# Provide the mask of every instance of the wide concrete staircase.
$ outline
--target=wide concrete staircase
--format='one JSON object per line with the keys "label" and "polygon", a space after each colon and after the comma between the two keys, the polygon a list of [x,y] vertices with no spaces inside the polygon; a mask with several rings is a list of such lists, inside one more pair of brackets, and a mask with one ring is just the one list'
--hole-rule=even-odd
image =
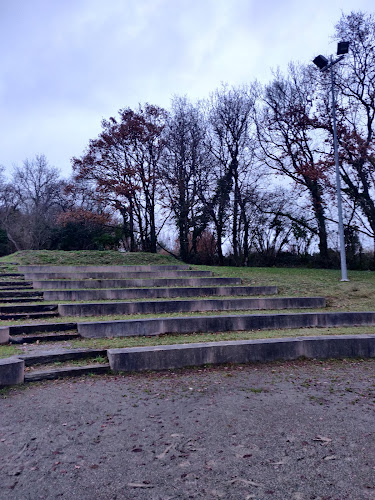
{"label": "wide concrete staircase", "polygon": [[[187,265],[171,265],[167,266],[19,266],[19,273],[8,277],[2,276],[0,284],[0,313],[0,319],[34,319],[33,323],[19,324],[0,328],[0,342],[27,343],[53,342],[84,338],[150,336],[172,333],[181,334],[204,332],[244,331],[289,328],[371,325],[375,325],[375,313],[351,313],[299,312],[304,309],[325,309],[325,297],[278,297],[276,286],[243,286],[239,278],[214,277],[211,271],[192,270]],[[26,355],[18,356],[25,364],[25,380],[40,380],[90,372],[102,373],[109,370],[106,351],[76,349],[71,351],[51,352],[44,355]],[[95,320],[95,316],[116,316],[122,319]],[[273,311],[293,309],[291,313],[277,313]],[[67,365],[56,369],[56,360]],[[146,317],[126,319],[130,315],[143,315]],[[59,322],[53,322],[52,317],[60,317]],[[55,303],[37,304],[43,300]],[[272,311],[255,314],[250,311]],[[70,318],[66,323],[60,320],[64,317]],[[99,356],[100,360],[93,363],[92,359]],[[91,317],[89,321],[81,321],[85,317]],[[125,367],[117,362],[113,366]],[[70,320],[77,316],[77,322]],[[80,366],[74,366],[78,359]],[[42,317],[43,322],[35,322]]]}

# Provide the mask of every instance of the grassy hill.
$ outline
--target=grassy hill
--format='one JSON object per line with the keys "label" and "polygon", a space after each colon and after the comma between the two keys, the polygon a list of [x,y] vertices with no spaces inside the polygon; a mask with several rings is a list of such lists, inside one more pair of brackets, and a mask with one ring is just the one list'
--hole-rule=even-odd
{"label": "grassy hill", "polygon": [[146,253],[139,252],[133,253],[125,253],[114,251],[98,251],[94,250],[88,251],[58,251],[36,250],[24,250],[0,258],[0,263],[22,265],[104,265],[158,265],[177,264],[181,263],[171,256],[167,255]]}

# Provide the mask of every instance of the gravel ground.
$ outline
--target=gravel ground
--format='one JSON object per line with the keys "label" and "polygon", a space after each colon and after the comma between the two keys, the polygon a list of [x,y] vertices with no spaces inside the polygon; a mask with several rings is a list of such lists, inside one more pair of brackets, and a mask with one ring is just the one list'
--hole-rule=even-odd
{"label": "gravel ground", "polygon": [[299,362],[212,368],[125,376],[106,376],[32,384],[4,392],[0,399],[0,499],[145,499],[149,500],[196,499],[215,499],[346,500],[375,499],[375,360],[365,361]]}

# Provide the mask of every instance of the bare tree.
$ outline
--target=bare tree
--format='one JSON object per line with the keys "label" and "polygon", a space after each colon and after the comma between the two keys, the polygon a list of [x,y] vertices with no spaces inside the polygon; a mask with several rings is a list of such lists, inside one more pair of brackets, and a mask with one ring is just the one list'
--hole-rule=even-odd
{"label": "bare tree", "polygon": [[49,166],[46,157],[42,155],[36,155],[33,160],[26,159],[21,167],[14,167],[11,181],[5,185],[2,191],[2,220],[9,238],[17,250],[24,249],[39,249],[47,247],[55,221],[56,215],[60,209],[62,182],[59,177],[58,170]]}
{"label": "bare tree", "polygon": [[[205,128],[203,118],[198,106],[193,106],[185,97],[175,97],[172,103],[172,112],[166,124],[165,135],[165,143],[166,147],[160,172],[164,190],[164,206],[170,210],[178,228],[178,236],[181,259],[186,262],[191,261],[191,254],[196,252],[197,240],[207,226],[207,220],[199,194],[199,181],[202,177],[202,173],[205,167],[206,153],[204,148]],[[192,231],[191,243],[189,246],[189,235]]]}
{"label": "bare tree", "polygon": [[[209,107],[210,136],[208,145],[211,156],[210,169],[212,181],[212,198],[206,202],[212,219],[215,225],[219,257],[219,261],[223,262],[222,248],[223,238],[228,220],[231,220],[232,247],[235,264],[240,264],[241,257],[240,238],[241,228],[246,230],[248,222],[245,218],[245,205],[249,199],[247,192],[256,179],[254,175],[254,146],[253,113],[256,97],[255,86],[231,87],[224,85],[211,96]],[[245,254],[249,250],[245,248]]]}
{"label": "bare tree", "polygon": [[324,143],[312,123],[315,111],[314,102],[316,95],[316,84],[309,68],[290,65],[288,75],[277,74],[273,82],[266,86],[264,90],[263,106],[257,117],[257,123],[258,139],[261,153],[260,158],[270,169],[292,181],[295,187],[308,194],[315,217],[315,227],[311,229],[318,234],[321,265],[327,265],[328,253],[325,192],[329,184],[329,179],[326,168]]}

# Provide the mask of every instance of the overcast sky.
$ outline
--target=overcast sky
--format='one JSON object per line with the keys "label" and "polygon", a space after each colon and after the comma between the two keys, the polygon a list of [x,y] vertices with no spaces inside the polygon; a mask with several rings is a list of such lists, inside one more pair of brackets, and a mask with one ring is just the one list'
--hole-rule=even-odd
{"label": "overcast sky", "polygon": [[20,165],[25,158],[31,159],[37,154],[45,154],[50,164],[60,169],[63,177],[71,173],[70,157],[82,155],[89,140],[99,135],[101,119],[116,115],[119,108],[132,107],[147,102],[168,108],[172,95],[187,95],[193,100],[205,98],[223,82],[235,85],[257,80],[265,83],[271,79],[271,68],[285,69],[289,61],[309,62],[316,55],[334,53],[337,45],[329,39],[342,12],[349,13],[353,10],[375,11],[373,0],[161,0],[0,0],[0,44],[1,50],[0,77],[0,163],[10,172],[14,163]]}

